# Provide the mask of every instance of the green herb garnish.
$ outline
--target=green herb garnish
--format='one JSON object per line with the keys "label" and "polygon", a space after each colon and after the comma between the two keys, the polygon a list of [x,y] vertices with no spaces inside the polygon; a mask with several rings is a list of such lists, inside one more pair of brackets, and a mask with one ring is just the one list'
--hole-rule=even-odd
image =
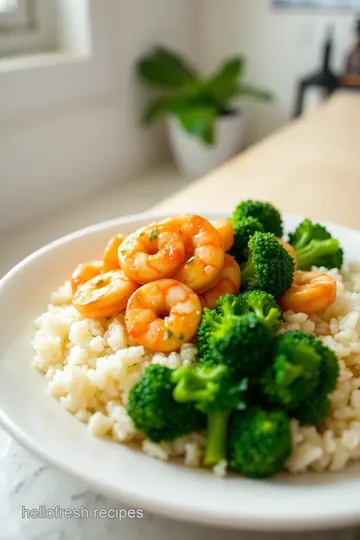
{"label": "green herb garnish", "polygon": [[149,237],[150,242],[151,241],[155,240],[158,236],[158,232],[155,228],[151,233]]}
{"label": "green herb garnish", "polygon": [[169,339],[173,336],[173,332],[169,329],[166,330],[166,331],[168,339]]}
{"label": "green herb garnish", "polygon": [[102,279],[100,279],[96,282],[96,286],[102,285],[104,282],[104,280]]}
{"label": "green herb garnish", "polygon": [[184,339],[184,334],[183,333],[179,335],[179,339],[182,340]]}

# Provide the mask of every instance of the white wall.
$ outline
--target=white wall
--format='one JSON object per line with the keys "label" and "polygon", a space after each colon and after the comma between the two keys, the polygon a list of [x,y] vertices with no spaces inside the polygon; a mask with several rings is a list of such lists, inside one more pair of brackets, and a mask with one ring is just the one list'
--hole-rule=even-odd
{"label": "white wall", "polygon": [[[105,52],[96,90],[83,99],[80,90],[73,99],[72,76],[65,77],[57,67],[43,72],[40,90],[36,91],[35,79],[39,77],[35,70],[31,79],[13,77],[11,85],[5,84],[0,61],[0,230],[16,225],[34,216],[116,183],[126,182],[164,157],[167,147],[162,128],[144,130],[138,121],[147,94],[134,77],[134,61],[152,45],[160,42],[181,50],[208,70],[215,68],[218,62],[226,56],[238,53],[247,56],[249,81],[273,89],[278,99],[273,105],[255,105],[248,108],[247,143],[258,140],[284,123],[289,118],[293,103],[296,78],[318,65],[318,54],[326,23],[334,20],[336,27],[336,66],[340,65],[342,55],[351,40],[354,15],[336,11],[331,14],[301,10],[274,10],[269,0],[110,0],[88,0],[94,7],[98,30],[95,38]],[[66,98],[61,104],[57,97],[57,87]],[[84,87],[88,81],[78,72],[77,77]],[[31,108],[31,102],[36,102],[36,108]],[[72,69],[78,71],[76,62]]]}
{"label": "white wall", "polygon": [[272,5],[272,0],[202,0],[202,64],[206,70],[214,68],[223,57],[237,53],[245,55],[248,64],[247,75],[250,82],[270,88],[276,94],[277,100],[272,106],[258,105],[248,107],[247,142],[254,142],[265,136],[288,120],[293,108],[295,88],[295,80],[320,65],[319,54],[327,22],[334,23],[336,33],[335,37],[336,47],[334,58],[334,67],[341,68],[344,53],[353,39],[353,30],[356,13],[343,10],[275,9]]}
{"label": "white wall", "polygon": [[[191,0],[103,0],[97,4],[97,14],[102,18],[101,39],[106,42],[109,59],[112,63],[111,83],[102,85],[109,90],[86,99],[77,98],[71,102],[71,81],[60,79],[59,84],[69,87],[69,97],[63,106],[55,105],[48,99],[46,84],[41,90],[41,98],[36,110],[13,111],[2,93],[2,110],[9,113],[0,117],[0,230],[16,225],[34,216],[101,189],[110,184],[125,182],[155,163],[163,156],[166,149],[165,138],[161,129],[146,131],[140,126],[139,115],[146,95],[134,78],[134,63],[140,54],[146,52],[153,44],[161,42],[180,49],[184,53],[193,55],[196,48],[198,6]],[[27,101],[26,96],[32,85],[18,85],[14,86],[20,105]]]}

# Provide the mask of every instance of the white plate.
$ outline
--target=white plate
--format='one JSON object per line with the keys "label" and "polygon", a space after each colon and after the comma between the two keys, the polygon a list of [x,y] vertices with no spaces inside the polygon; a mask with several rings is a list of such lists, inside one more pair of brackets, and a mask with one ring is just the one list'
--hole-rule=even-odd
{"label": "white plate", "polygon": [[[82,480],[93,488],[118,502],[185,520],[241,529],[270,530],[312,529],[360,523],[360,465],[353,465],[341,473],[294,476],[284,474],[266,481],[255,481],[236,476],[220,479],[204,470],[193,470],[177,464],[159,462],[129,447],[95,438],[89,434],[87,428],[61,407],[59,403],[47,394],[45,378],[30,366],[33,354],[30,344],[34,332],[32,320],[45,309],[51,292],[69,276],[74,266],[80,261],[98,257],[110,236],[118,232],[128,233],[149,222],[149,217],[134,216],[101,224],[82,230],[52,243],[29,257],[14,268],[0,282],[0,326],[1,330],[0,353],[0,422],[18,441],[45,460],[66,472]],[[360,232],[330,224],[329,229],[340,239],[349,260],[360,260]],[[286,219],[286,228],[293,228],[300,218],[290,217]],[[204,217],[217,218],[224,216],[212,214]]]}

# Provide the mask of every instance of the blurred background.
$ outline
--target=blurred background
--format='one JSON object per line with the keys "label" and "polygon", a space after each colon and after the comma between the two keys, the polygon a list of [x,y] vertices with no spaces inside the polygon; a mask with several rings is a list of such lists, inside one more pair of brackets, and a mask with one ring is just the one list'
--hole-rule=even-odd
{"label": "blurred background", "polygon": [[[357,92],[360,69],[360,27],[357,22],[360,6],[360,0],[8,0],[0,1],[0,231],[7,231],[65,208],[80,208],[84,201],[98,202],[110,188],[140,198],[134,182],[142,179],[145,191],[157,199],[211,170],[232,156],[273,133],[292,119],[316,108],[325,96],[344,85]],[[128,213],[123,198],[117,214]],[[120,190],[119,186],[127,186],[133,181],[133,190]],[[163,172],[147,174],[160,165]],[[92,221],[98,221],[104,214],[98,213]],[[84,223],[74,221],[72,229]],[[146,209],[145,200],[140,209]]]}

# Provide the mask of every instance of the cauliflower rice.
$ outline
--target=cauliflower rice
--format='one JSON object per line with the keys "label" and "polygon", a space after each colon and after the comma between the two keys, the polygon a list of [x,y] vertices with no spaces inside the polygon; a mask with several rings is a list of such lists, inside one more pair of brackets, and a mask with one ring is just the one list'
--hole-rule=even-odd
{"label": "cauliflower rice", "polygon": [[[49,393],[79,420],[87,424],[92,435],[103,437],[110,437],[118,443],[137,442],[148,455],[161,460],[167,460],[173,457],[181,457],[187,467],[196,467],[200,465],[205,446],[205,434],[195,433],[170,443],[156,444],[148,440],[136,429],[126,411],[128,396],[131,389],[141,376],[145,368],[154,362],[174,369],[182,365],[197,365],[197,350],[194,344],[183,344],[179,353],[150,353],[133,342],[126,331],[123,314],[114,318],[94,320],[84,318],[71,304],[71,287],[68,281],[53,294],[47,310],[35,322],[37,329],[33,344],[36,354],[32,364],[44,374],[48,384]],[[293,451],[285,467],[291,474],[309,471],[340,471],[351,460],[360,458],[360,264],[351,266],[342,274],[336,270],[313,269],[331,274],[337,281],[337,298],[333,305],[322,312],[311,316],[302,313],[284,312],[284,320],[280,332],[291,330],[302,330],[316,335],[336,353],[340,367],[340,375],[337,387],[331,396],[331,413],[322,426],[301,427],[296,420],[292,420]],[[226,462],[221,462],[214,469],[215,475],[226,476]]]}

